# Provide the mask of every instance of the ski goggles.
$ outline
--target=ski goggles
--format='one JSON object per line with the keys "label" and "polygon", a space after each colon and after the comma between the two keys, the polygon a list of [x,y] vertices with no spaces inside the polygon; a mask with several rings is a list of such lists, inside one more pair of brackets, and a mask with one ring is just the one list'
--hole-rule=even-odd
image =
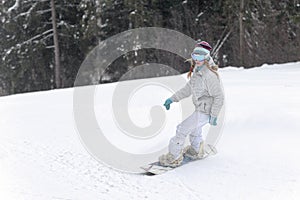
{"label": "ski goggles", "polygon": [[192,53],[191,56],[193,60],[198,61],[204,61],[206,57],[204,56],[206,55],[195,54],[197,53]]}

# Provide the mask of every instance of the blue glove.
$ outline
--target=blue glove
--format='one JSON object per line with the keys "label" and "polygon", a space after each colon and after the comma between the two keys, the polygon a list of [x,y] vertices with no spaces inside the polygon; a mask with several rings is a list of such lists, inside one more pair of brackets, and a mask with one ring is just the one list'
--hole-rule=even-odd
{"label": "blue glove", "polygon": [[165,101],[164,105],[168,111],[170,108],[170,104],[174,102],[169,98]]}
{"label": "blue glove", "polygon": [[210,115],[209,121],[210,125],[216,126],[217,124],[217,117],[211,117]]}

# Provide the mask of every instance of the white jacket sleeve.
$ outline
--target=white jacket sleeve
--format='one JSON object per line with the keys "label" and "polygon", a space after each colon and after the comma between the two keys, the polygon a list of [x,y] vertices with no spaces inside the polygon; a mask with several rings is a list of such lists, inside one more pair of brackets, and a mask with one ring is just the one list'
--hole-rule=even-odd
{"label": "white jacket sleeve", "polygon": [[224,101],[224,95],[219,78],[214,74],[213,74],[206,80],[207,82],[207,87],[209,95],[213,97],[213,101],[210,115],[213,117],[217,117],[223,105]]}
{"label": "white jacket sleeve", "polygon": [[172,96],[170,98],[173,102],[177,102],[180,101],[180,100],[190,96],[191,94],[191,89],[190,82],[189,80],[187,84],[186,82],[186,85],[178,91]]}

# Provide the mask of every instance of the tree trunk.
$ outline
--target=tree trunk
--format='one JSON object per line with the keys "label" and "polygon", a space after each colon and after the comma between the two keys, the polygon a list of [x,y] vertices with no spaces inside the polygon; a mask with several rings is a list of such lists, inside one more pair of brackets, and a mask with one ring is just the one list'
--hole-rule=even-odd
{"label": "tree trunk", "polygon": [[51,0],[51,8],[52,18],[53,34],[55,59],[55,82],[56,88],[60,88],[61,86],[61,78],[60,67],[61,69],[60,62],[60,55],[59,50],[58,35],[57,31],[56,16],[54,0]]}
{"label": "tree trunk", "polygon": [[240,4],[239,17],[239,55],[240,65],[244,65],[244,34],[243,19],[244,15],[243,17],[244,11],[244,0],[240,0]]}

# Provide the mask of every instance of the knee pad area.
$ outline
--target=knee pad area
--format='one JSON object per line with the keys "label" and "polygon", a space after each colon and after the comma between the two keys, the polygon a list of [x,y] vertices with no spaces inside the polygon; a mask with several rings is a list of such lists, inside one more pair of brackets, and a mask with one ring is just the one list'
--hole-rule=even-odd
{"label": "knee pad area", "polygon": [[173,137],[170,141],[170,145],[177,145],[181,146],[184,145],[185,139],[185,137],[180,137],[177,136]]}

